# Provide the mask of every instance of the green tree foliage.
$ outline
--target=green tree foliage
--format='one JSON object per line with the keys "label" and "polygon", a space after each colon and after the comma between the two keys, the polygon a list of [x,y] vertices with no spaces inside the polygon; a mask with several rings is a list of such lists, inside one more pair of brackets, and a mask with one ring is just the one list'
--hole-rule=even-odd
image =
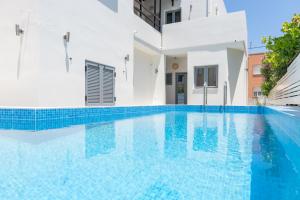
{"label": "green tree foliage", "polygon": [[283,23],[281,31],[282,31],[283,35],[278,37],[265,37],[261,40],[266,46],[267,52],[264,61],[264,68],[262,69],[262,73],[265,77],[265,81],[262,86],[262,90],[263,94],[267,96],[271,90],[276,84],[279,79],[285,74],[290,63],[300,52],[300,14],[295,14],[291,21],[292,22],[287,22]]}

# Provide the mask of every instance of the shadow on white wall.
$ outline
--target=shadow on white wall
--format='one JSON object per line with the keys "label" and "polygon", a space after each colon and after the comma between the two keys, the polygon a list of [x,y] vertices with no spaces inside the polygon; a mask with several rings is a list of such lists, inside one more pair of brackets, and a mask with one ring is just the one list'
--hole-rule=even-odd
{"label": "shadow on white wall", "polygon": [[118,12],[118,0],[97,0],[102,3],[110,9],[115,12]]}

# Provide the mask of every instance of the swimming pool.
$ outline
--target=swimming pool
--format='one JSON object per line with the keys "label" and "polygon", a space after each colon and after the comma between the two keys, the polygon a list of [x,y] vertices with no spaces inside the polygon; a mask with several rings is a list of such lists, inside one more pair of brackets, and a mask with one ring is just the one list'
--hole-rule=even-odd
{"label": "swimming pool", "polygon": [[[264,199],[300,199],[300,182],[298,156],[299,149],[298,136],[300,132],[298,121],[270,108],[258,107],[217,107],[181,106],[150,107],[101,109],[87,110],[83,109],[74,111],[63,110],[2,110],[0,137],[0,199],[137,199],[227,199],[231,200]],[[287,123],[291,129],[285,130]]]}

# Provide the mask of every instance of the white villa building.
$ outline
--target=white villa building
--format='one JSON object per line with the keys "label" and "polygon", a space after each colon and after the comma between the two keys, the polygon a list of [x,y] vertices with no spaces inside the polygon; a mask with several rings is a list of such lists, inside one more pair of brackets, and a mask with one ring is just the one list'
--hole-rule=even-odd
{"label": "white villa building", "polygon": [[247,105],[247,29],[245,12],[227,13],[223,0],[0,0],[0,106],[16,107],[82,107],[92,105],[114,105],[118,106],[180,104],[201,105],[205,103],[204,90],[205,82],[207,86],[206,104],[211,105],[223,105],[225,101],[229,105]]}

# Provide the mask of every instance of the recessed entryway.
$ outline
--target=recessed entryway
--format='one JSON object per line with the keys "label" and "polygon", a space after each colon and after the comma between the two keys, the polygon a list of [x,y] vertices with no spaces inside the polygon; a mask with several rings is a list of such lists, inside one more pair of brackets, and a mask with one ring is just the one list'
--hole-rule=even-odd
{"label": "recessed entryway", "polygon": [[187,56],[185,55],[176,55],[172,56],[167,56],[166,59],[166,103],[169,104],[187,104]]}

